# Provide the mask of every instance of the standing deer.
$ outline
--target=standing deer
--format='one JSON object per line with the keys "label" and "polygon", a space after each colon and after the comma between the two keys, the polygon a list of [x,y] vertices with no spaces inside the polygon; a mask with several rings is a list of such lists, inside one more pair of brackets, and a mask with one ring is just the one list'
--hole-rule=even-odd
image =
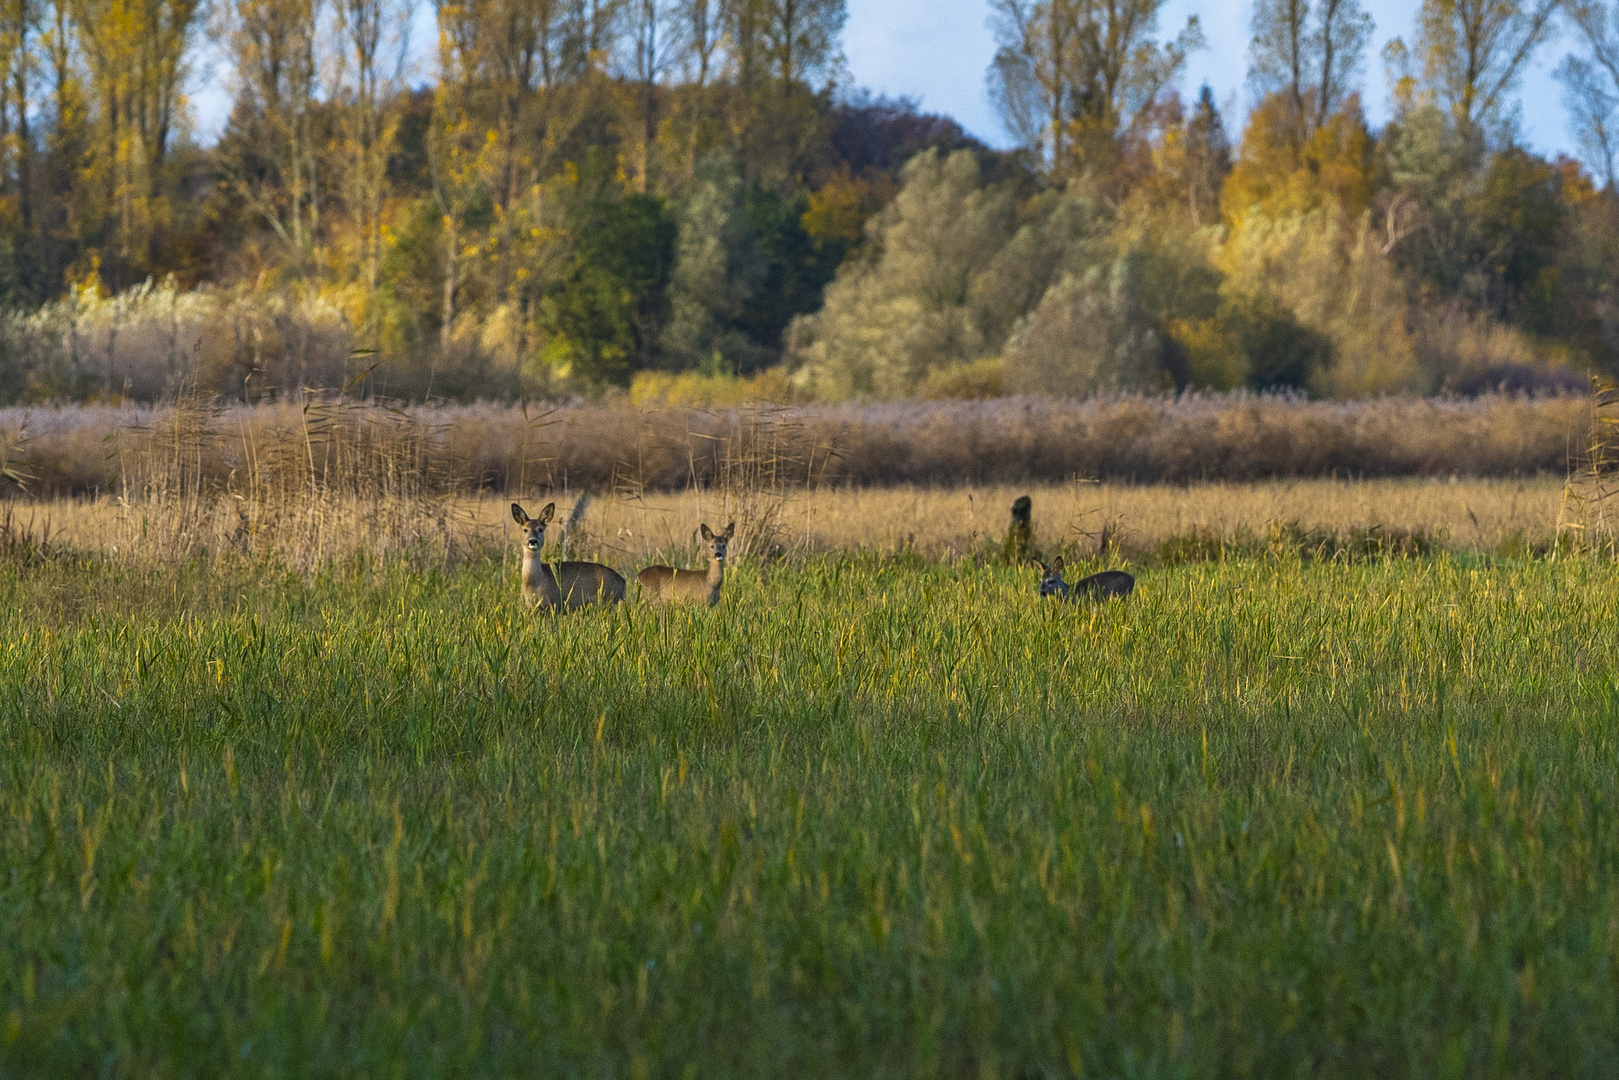
{"label": "standing deer", "polygon": [[704,600],[711,606],[717,605],[720,599],[729,540],[734,536],[735,524],[731,521],[723,533],[716,534],[704,523],[700,528],[703,540],[708,550],[710,565],[706,573],[663,566],[651,566],[641,571],[637,577],[646,599],[653,601]]}
{"label": "standing deer", "polygon": [[1027,494],[1016,499],[1011,507],[1011,522],[1004,544],[1004,553],[1008,563],[1020,564],[1034,557],[1032,525],[1032,502]]}
{"label": "standing deer", "polygon": [[537,517],[529,517],[520,505],[514,502],[511,506],[513,519],[524,531],[522,566],[522,594],[529,603],[543,608],[572,610],[591,605],[607,605],[623,601],[626,594],[626,580],[609,566],[591,562],[565,561],[557,564],[555,570],[543,561],[541,554],[546,527],[555,515],[555,503],[547,504]]}
{"label": "standing deer", "polygon": [[1062,556],[1057,556],[1050,566],[1036,559],[1035,564],[1041,570],[1040,593],[1042,597],[1054,596],[1065,600],[1076,597],[1101,600],[1126,597],[1133,591],[1134,577],[1124,571],[1112,570],[1104,571],[1084,578],[1070,585],[1063,580],[1064,561]]}

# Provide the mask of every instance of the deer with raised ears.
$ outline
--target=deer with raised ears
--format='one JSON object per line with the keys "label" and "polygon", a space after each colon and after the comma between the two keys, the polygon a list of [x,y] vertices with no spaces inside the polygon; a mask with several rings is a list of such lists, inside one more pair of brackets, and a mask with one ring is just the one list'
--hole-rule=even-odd
{"label": "deer with raised ears", "polygon": [[609,567],[598,563],[571,561],[559,562],[554,569],[542,560],[542,552],[546,527],[555,515],[555,503],[547,504],[537,517],[529,517],[520,504],[514,502],[511,507],[513,519],[523,529],[522,590],[524,598],[531,604],[546,608],[572,610],[593,605],[608,605],[625,600],[626,584],[622,576]]}
{"label": "deer with raised ears", "polygon": [[1040,593],[1042,597],[1056,597],[1060,599],[1082,598],[1101,600],[1127,597],[1133,591],[1134,577],[1126,572],[1115,570],[1104,571],[1083,578],[1071,585],[1063,580],[1064,560],[1058,555],[1050,565],[1038,560],[1033,560],[1041,572]]}
{"label": "deer with raised ears", "polygon": [[706,573],[663,566],[650,566],[636,576],[648,601],[705,601],[711,606],[719,604],[729,542],[735,535],[735,524],[731,521],[723,533],[716,534],[705,523],[699,528],[710,559],[710,566]]}

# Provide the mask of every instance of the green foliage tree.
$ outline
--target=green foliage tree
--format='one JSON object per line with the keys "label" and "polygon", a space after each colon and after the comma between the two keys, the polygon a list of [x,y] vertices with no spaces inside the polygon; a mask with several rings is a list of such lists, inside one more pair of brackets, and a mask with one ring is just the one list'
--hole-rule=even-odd
{"label": "green foliage tree", "polygon": [[798,322],[794,334],[795,354],[802,365],[800,384],[825,397],[898,396],[910,393],[933,371],[980,358],[1000,343],[987,341],[973,314],[973,292],[1016,229],[1014,198],[1007,189],[982,184],[979,162],[971,152],[959,151],[946,158],[930,150],[906,165],[904,188],[873,225],[874,259],[852,266],[829,287],[823,310]]}
{"label": "green foliage tree", "polygon": [[561,283],[541,300],[541,327],[546,336],[545,360],[562,374],[625,385],[635,371],[657,366],[659,344],[667,317],[668,287],[678,229],[660,198],[633,192],[625,194],[605,184],[594,184],[577,193],[568,217],[573,253],[571,265]]}
{"label": "green foliage tree", "polygon": [[1008,387],[1019,392],[1078,397],[1098,390],[1149,389],[1158,384],[1163,340],[1140,305],[1132,260],[1123,257],[1108,266],[1093,266],[1080,275],[1066,275],[1046,293],[1034,311],[1019,325],[1005,346],[1004,359]]}
{"label": "green foliage tree", "polygon": [[746,330],[748,310],[764,285],[766,267],[749,228],[745,188],[739,171],[729,159],[715,158],[703,162],[680,205],[675,260],[670,283],[670,319],[662,341],[664,356],[671,366],[722,372],[735,372],[760,367],[766,354]]}
{"label": "green foliage tree", "polygon": [[756,183],[747,190],[745,205],[748,227],[763,270],[762,285],[753,292],[743,314],[748,334],[766,350],[754,356],[773,361],[779,358],[783,337],[794,318],[811,313],[820,306],[823,291],[833,278],[849,244],[840,237],[813,238],[804,224],[809,208],[807,194],[801,191],[789,197],[775,188]]}

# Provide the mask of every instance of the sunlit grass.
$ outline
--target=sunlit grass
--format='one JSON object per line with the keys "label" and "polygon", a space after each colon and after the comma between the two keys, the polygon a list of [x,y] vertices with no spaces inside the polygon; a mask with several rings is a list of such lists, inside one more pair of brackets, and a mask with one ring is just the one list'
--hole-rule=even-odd
{"label": "sunlit grass", "polygon": [[509,569],[493,562],[422,574],[361,562],[306,578],[228,561],[146,567],[66,555],[0,570],[0,1072],[243,1075],[860,1075],[1378,1076],[1602,1075],[1619,1056],[1618,631],[1611,616],[1619,568],[1595,561],[1234,561],[1144,569],[1128,603],[1039,604],[1027,571],[850,554],[734,573],[719,610],[624,607],[557,620],[523,610]]}

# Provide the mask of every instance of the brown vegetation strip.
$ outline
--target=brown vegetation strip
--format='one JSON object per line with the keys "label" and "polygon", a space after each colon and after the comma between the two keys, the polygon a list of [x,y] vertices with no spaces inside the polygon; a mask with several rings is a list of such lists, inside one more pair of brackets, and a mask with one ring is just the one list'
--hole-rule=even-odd
{"label": "brown vegetation strip", "polygon": [[144,409],[85,406],[0,410],[0,455],[33,494],[51,496],[201,487],[251,494],[288,489],[427,493],[560,489],[656,491],[699,485],[940,485],[1056,482],[1082,478],[1152,483],[1321,477],[1518,476],[1563,472],[1590,427],[1590,402],[1583,397],[1440,399],[1384,398],[1343,404],[1239,394],[1171,397],[1117,396],[1078,401],[1019,397],[989,401],[751,408],[713,412],[583,404],[547,409],[489,405],[399,408],[327,401],[307,407],[186,405]]}

